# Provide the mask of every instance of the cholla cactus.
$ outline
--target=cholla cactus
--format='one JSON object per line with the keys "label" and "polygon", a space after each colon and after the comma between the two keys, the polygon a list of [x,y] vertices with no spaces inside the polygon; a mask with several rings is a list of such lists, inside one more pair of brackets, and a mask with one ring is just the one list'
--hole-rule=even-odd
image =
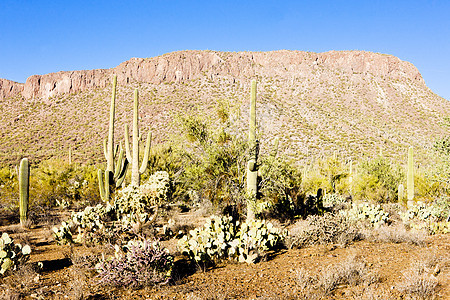
{"label": "cholla cactus", "polygon": [[[150,223],[154,221],[157,215],[159,206],[168,200],[170,188],[170,181],[169,174],[164,171],[158,171],[150,177],[145,183],[140,186],[130,185],[120,191],[115,201],[115,206],[120,217],[125,223],[132,224],[133,222],[144,223]],[[149,209],[155,210],[152,216],[148,214]]]}
{"label": "cholla cactus", "polygon": [[21,244],[15,244],[13,239],[9,237],[8,233],[3,233],[0,239],[0,276],[5,275],[8,270],[16,270],[19,265],[25,263],[29,258],[30,252],[31,254],[31,249],[29,245],[22,246]]}

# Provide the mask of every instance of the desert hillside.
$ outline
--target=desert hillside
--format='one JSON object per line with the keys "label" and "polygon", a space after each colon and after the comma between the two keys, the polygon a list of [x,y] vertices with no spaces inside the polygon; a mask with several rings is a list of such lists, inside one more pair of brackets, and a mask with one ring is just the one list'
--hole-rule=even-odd
{"label": "desert hillside", "polygon": [[418,69],[410,63],[390,55],[358,51],[335,51],[320,53],[281,50],[266,52],[179,51],[152,58],[133,58],[109,70],[67,71],[29,77],[24,85],[0,78],[0,108],[1,112],[0,133],[0,163],[5,164],[17,163],[24,155],[36,160],[57,156],[65,156],[70,147],[79,162],[102,161],[102,140],[106,137],[112,74],[117,74],[119,86],[116,115],[117,139],[123,140],[123,128],[125,123],[131,124],[132,114],[133,88],[139,88],[140,98],[141,123],[144,130],[152,130],[155,144],[162,142],[177,134],[176,117],[181,114],[206,117],[213,124],[218,123],[217,108],[224,105],[237,114],[233,123],[236,130],[246,130],[251,79],[258,79],[257,119],[263,151],[268,151],[274,138],[279,137],[282,152],[300,162],[319,155],[329,155],[337,150],[342,156],[351,158],[378,153],[381,147],[384,155],[402,161],[409,145],[415,146],[418,161],[424,163],[432,160],[432,146],[435,140],[446,135],[450,124],[447,117],[450,103],[432,92],[426,85]]}

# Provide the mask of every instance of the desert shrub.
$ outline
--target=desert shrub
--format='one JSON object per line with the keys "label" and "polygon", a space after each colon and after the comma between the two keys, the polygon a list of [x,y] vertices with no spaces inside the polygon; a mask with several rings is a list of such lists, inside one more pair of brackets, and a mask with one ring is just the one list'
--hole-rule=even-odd
{"label": "desert shrub", "polygon": [[368,286],[379,281],[379,276],[375,273],[371,272],[366,263],[360,258],[360,257],[348,256],[343,262],[331,265],[317,275],[311,275],[308,271],[303,268],[294,271],[294,279],[297,285],[303,292],[307,291],[306,295],[316,298],[329,298],[340,285],[345,285],[356,286],[361,285]]}
{"label": "desert shrub", "polygon": [[77,164],[69,164],[65,161],[60,159],[50,159],[42,162],[31,170],[30,183],[30,193],[33,197],[29,198],[33,200],[31,204],[47,206],[54,206],[60,204],[80,206],[84,206],[83,203],[91,204],[100,202],[100,198],[98,194],[97,171],[95,166],[85,166]]}
{"label": "desert shrub", "polygon": [[304,193],[315,193],[320,188],[331,193],[345,194],[348,190],[347,182],[345,179],[349,176],[347,164],[335,155],[328,157],[319,159],[310,167],[305,169],[303,173],[303,183],[302,185]]}
{"label": "desert shrub", "polygon": [[385,212],[378,203],[377,205],[364,202],[362,203],[353,203],[351,208],[348,210],[344,210],[340,211],[340,214],[346,216],[350,221],[357,222],[365,222],[374,227],[378,227],[389,222],[389,213]]}
{"label": "desert shrub", "polygon": [[344,216],[339,214],[325,213],[323,216],[315,215],[308,216],[306,220],[298,220],[289,230],[289,234],[286,239],[286,243],[289,248],[300,248],[308,245],[336,243],[344,245],[361,238],[361,236],[357,229]]}
{"label": "desert shrub", "polygon": [[389,226],[383,225],[371,232],[371,237],[366,236],[366,238],[371,239],[377,242],[400,243],[409,243],[420,246],[425,244],[425,241],[427,236],[426,232],[419,230],[407,230],[403,224],[401,224],[394,226]]}
{"label": "desert shrub", "polygon": [[271,156],[263,160],[260,170],[261,176],[260,188],[261,198],[258,202],[258,206],[257,213],[262,214],[266,214],[271,217],[279,219],[292,219],[298,212],[299,205],[298,200],[301,195],[302,191],[301,187],[302,179],[301,171],[291,162],[281,157]]}
{"label": "desert shrub", "polygon": [[433,145],[434,150],[441,154],[442,155],[446,156],[450,155],[450,136],[448,136],[439,140],[436,140],[434,144]]}
{"label": "desert shrub", "polygon": [[330,191],[331,189],[329,185],[329,180],[327,177],[323,176],[319,170],[313,169],[311,170],[305,171],[301,174],[303,174],[302,179],[302,189],[304,194],[309,194],[314,193],[320,188]]}
{"label": "desert shrub", "polygon": [[326,190],[332,193],[342,193],[346,191],[346,188],[342,185],[341,181],[348,176],[348,169],[345,163],[338,158],[336,154],[332,156],[318,161],[320,171],[322,175],[328,178],[329,184],[328,188]]}
{"label": "desert shrub", "polygon": [[9,208],[17,207],[18,191],[18,185],[17,172],[14,168],[4,167],[0,169],[0,204],[1,204]]}
{"label": "desert shrub", "polygon": [[182,253],[186,254],[191,260],[198,262],[214,262],[224,259],[236,259],[240,262],[254,263],[264,255],[267,251],[276,249],[284,238],[284,234],[278,229],[274,228],[271,223],[259,220],[254,220],[248,221],[242,224],[238,221],[229,216],[214,216],[206,220],[205,225],[190,231],[189,234],[184,236],[179,240],[178,245]]}
{"label": "desert shrub", "polygon": [[127,287],[136,288],[163,283],[167,283],[171,278],[174,259],[167,250],[161,247],[158,242],[147,240],[142,241],[130,241],[123,247],[116,245],[116,251],[115,256],[101,261],[97,266],[99,283],[117,287]]}
{"label": "desert shrub", "polygon": [[31,249],[29,245],[23,245],[14,243],[14,241],[5,231],[0,238],[0,276],[5,276],[8,272],[16,270],[28,260],[31,252]]}
{"label": "desert shrub", "polygon": [[415,260],[408,269],[402,272],[402,279],[396,286],[399,291],[405,295],[420,299],[432,299],[437,296],[439,282],[436,276],[439,271],[439,267],[438,264],[440,259],[433,256],[429,256],[424,258]]}
{"label": "desert shrub", "polygon": [[200,118],[190,117],[180,117],[181,126],[186,138],[190,143],[182,142],[185,153],[183,156],[186,158],[183,175],[183,181],[192,189],[197,191],[201,198],[206,198],[210,200],[214,206],[220,209],[226,206],[243,202],[245,193],[244,190],[244,178],[246,162],[247,144],[242,136],[232,134],[232,130],[229,124],[223,124],[217,128],[213,128],[208,121]]}
{"label": "desert shrub", "polygon": [[398,197],[397,193],[399,184],[404,181],[404,173],[400,167],[393,164],[383,157],[378,157],[371,160],[366,160],[360,163],[360,168],[361,172],[355,177],[354,192],[356,198],[361,199],[368,199],[381,202],[397,201]]}

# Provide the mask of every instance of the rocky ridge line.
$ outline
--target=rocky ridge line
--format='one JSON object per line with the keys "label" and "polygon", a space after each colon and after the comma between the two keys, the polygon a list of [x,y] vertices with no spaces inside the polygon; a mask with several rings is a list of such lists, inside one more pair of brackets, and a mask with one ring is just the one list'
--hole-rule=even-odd
{"label": "rocky ridge line", "polygon": [[24,84],[0,78],[0,100],[8,98],[20,96],[26,99],[48,99],[59,95],[106,87],[110,82],[111,74],[117,74],[119,84],[126,84],[134,81],[158,84],[165,82],[180,82],[195,79],[206,75],[212,79],[216,76],[221,77],[230,77],[239,80],[243,80],[259,76],[278,77],[293,80],[311,77],[319,72],[326,76],[330,72],[340,72],[348,74],[370,74],[375,77],[401,80],[406,78],[420,85],[425,85],[423,78],[415,66],[394,56],[362,51],[333,51],[322,53],[283,50],[264,52],[233,52],[201,51],[194,50],[174,52],[151,58],[133,58],[111,69],[103,69],[76,71],[64,71],[42,75],[34,75],[29,77]]}

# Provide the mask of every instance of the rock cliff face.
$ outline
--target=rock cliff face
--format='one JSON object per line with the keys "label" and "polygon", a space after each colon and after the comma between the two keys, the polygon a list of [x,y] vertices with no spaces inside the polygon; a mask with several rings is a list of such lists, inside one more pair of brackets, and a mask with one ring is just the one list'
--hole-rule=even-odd
{"label": "rock cliff face", "polygon": [[3,99],[12,97],[17,96],[22,94],[24,88],[24,84],[23,84],[0,78],[0,99]]}
{"label": "rock cliff face", "polygon": [[233,133],[240,134],[248,129],[248,100],[251,79],[258,79],[257,106],[258,130],[264,141],[261,151],[269,151],[271,138],[279,138],[280,152],[302,163],[309,163],[311,159],[332,154],[337,150],[342,157],[355,159],[362,156],[375,155],[382,149],[385,156],[403,162],[408,146],[414,146],[418,161],[430,163],[433,157],[433,142],[448,135],[450,102],[434,94],[425,84],[418,70],[411,64],[393,56],[359,51],[336,51],[317,53],[283,50],[268,52],[245,52],[185,51],[175,52],[152,58],[133,58],[111,69],[63,72],[30,76],[24,84],[0,79],[0,113],[0,163],[18,163],[23,156],[38,160],[56,156],[64,157],[70,147],[81,162],[91,160],[98,162],[103,158],[101,143],[107,133],[112,74],[117,74],[119,85],[116,112],[116,140],[123,140],[123,128],[132,121],[133,90],[139,87],[141,128],[144,132],[153,131],[155,144],[163,143],[175,136],[183,136],[179,122],[179,116],[207,118],[212,126],[219,126],[217,111],[223,108],[229,110]]}
{"label": "rock cliff face", "polygon": [[291,79],[308,78],[319,72],[325,80],[327,76],[338,72],[350,75],[354,74],[367,75],[395,80],[409,79],[420,85],[424,85],[424,81],[419,72],[411,63],[405,62],[393,56],[359,51],[332,51],[324,53],[317,53],[281,50],[268,52],[239,52],[235,53],[208,51],[179,51],[152,58],[133,58],[112,69],[62,72],[30,76],[24,85],[0,78],[0,100],[20,95],[26,99],[46,99],[67,93],[74,93],[87,90],[105,87],[110,81],[111,74],[117,74],[119,83],[126,84],[134,81],[157,84],[164,82],[181,82],[198,78],[206,75],[212,79],[216,77],[229,77],[241,80],[259,76]]}

